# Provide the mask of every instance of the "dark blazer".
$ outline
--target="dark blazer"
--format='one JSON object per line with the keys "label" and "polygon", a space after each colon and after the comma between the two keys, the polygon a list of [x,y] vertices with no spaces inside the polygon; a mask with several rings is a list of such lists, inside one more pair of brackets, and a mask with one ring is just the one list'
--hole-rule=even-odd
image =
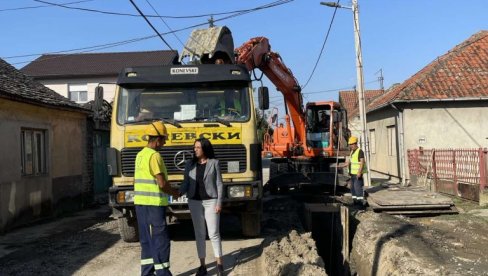
{"label": "dark blazer", "polygon": [[[212,198],[217,198],[217,202],[220,207],[222,204],[223,192],[223,188],[222,177],[219,164],[219,160],[215,159],[207,159],[203,180],[207,194]],[[184,179],[180,187],[180,191],[183,195],[186,193],[188,198],[192,198],[195,194],[196,190],[196,164],[189,160],[185,166]]]}

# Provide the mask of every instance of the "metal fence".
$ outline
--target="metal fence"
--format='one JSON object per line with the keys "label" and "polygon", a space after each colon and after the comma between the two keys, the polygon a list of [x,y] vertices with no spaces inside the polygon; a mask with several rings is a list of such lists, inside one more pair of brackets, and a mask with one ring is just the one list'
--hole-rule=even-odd
{"label": "metal fence", "polygon": [[410,178],[418,183],[417,184],[431,187],[435,191],[448,194],[475,201],[479,201],[480,195],[480,191],[483,191],[487,185],[487,149],[420,149],[407,150]]}

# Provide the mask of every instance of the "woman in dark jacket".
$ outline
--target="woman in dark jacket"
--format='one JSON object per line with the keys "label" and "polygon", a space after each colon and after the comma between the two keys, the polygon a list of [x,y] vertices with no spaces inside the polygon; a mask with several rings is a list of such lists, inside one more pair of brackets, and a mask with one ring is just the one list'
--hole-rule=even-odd
{"label": "woman in dark jacket", "polygon": [[194,158],[186,164],[183,183],[180,188],[181,194],[187,194],[189,206],[193,223],[196,240],[197,250],[201,265],[198,270],[196,275],[206,275],[207,271],[205,262],[206,244],[206,224],[208,228],[208,233],[217,262],[217,275],[223,275],[222,254],[222,248],[219,230],[221,208],[222,204],[223,188],[222,179],[219,162],[215,157],[213,148],[209,140],[204,138],[198,138],[194,144]]}

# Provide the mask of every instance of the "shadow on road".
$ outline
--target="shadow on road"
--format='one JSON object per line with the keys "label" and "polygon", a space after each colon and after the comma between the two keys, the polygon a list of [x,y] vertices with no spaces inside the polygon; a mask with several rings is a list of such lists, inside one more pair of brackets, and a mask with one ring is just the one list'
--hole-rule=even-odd
{"label": "shadow on road", "polygon": [[[117,231],[113,231],[117,226],[117,222],[108,217],[108,212],[95,213],[98,211],[93,209],[94,216],[83,217],[76,214],[68,218],[64,218],[65,223],[58,225],[52,229],[47,225],[41,224],[21,230],[27,235],[28,230],[34,232],[37,230],[50,231],[51,234],[47,233],[34,240],[22,239],[21,235],[16,236],[12,234],[13,240],[3,241],[2,245],[10,244],[16,246],[16,250],[0,259],[0,275],[71,275],[80,268],[97,256],[113,246],[120,238]],[[103,228],[98,225],[106,225]]]}

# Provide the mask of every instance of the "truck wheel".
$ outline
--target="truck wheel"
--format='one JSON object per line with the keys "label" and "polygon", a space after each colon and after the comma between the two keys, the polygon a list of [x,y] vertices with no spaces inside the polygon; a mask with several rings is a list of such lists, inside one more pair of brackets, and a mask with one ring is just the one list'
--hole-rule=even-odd
{"label": "truck wheel", "polygon": [[138,242],[139,240],[138,230],[137,223],[136,219],[123,216],[124,217],[119,217],[118,220],[119,232],[122,239],[126,242]]}
{"label": "truck wheel", "polygon": [[257,213],[242,213],[241,216],[241,222],[242,232],[243,236],[248,237],[256,237],[260,235],[261,229],[261,213],[259,212]]}

